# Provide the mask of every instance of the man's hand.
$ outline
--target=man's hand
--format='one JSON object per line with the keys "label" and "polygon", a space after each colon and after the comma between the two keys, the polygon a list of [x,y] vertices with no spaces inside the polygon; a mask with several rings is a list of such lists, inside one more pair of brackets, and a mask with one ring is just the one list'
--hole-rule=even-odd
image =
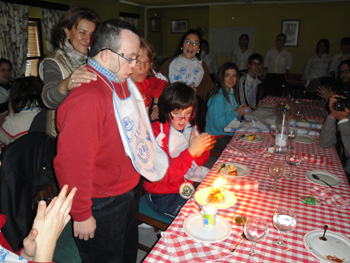
{"label": "man's hand", "polygon": [[77,238],[87,240],[90,238],[94,238],[94,234],[96,227],[96,221],[92,215],[88,220],[82,222],[78,222],[74,221],[73,226],[74,233],[74,237],[79,237]]}
{"label": "man's hand", "polygon": [[331,117],[338,119],[338,121],[345,119],[347,119],[350,112],[350,110],[347,108],[345,108],[345,111],[337,111],[333,109],[333,106],[335,102],[336,102],[338,97],[342,97],[339,95],[333,95],[330,99],[329,106],[331,114],[330,113]]}

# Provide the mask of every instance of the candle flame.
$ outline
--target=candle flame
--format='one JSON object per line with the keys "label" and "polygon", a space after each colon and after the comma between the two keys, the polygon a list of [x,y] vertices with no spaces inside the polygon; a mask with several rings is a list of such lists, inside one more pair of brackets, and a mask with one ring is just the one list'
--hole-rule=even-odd
{"label": "candle flame", "polygon": [[221,177],[216,180],[214,182],[213,188],[215,189],[219,188],[223,188],[226,182],[226,179],[224,179]]}

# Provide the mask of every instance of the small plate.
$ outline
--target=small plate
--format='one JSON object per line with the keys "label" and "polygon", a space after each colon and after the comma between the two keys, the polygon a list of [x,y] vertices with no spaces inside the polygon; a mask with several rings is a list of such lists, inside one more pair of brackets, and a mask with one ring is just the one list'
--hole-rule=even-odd
{"label": "small plate", "polygon": [[216,207],[219,209],[223,209],[228,208],[234,205],[237,201],[237,199],[233,192],[223,189],[222,192],[223,193],[225,197],[225,201],[221,203],[209,203],[208,200],[209,193],[211,189],[211,187],[207,187],[199,190],[195,193],[195,199],[199,204],[204,206],[207,205]]}
{"label": "small plate", "polygon": [[308,171],[305,176],[309,181],[318,185],[324,186],[328,186],[325,183],[312,177],[312,174],[316,174],[320,179],[328,183],[334,187],[337,186],[341,184],[341,182],[340,178],[336,175],[330,173],[326,171],[319,170],[316,170],[312,171]]}
{"label": "small plate", "polygon": [[324,235],[323,234],[324,230],[314,230],[305,234],[303,241],[306,248],[310,253],[322,261],[334,263],[329,257],[335,257],[345,262],[350,260],[350,240],[344,236],[340,234],[331,231],[327,231],[325,236],[327,239],[327,241],[323,241],[318,238]]}
{"label": "small plate", "polygon": [[192,215],[185,219],[183,226],[186,234],[190,237],[196,241],[202,242],[213,243],[222,241],[226,239],[230,235],[232,230],[230,225],[227,220],[220,216],[216,215],[216,225],[213,227],[204,227],[203,224],[202,214],[196,214]]}
{"label": "small plate", "polygon": [[[239,177],[243,177],[248,175],[250,171],[249,170],[247,166],[235,163],[231,163],[225,162],[220,165],[219,164],[218,172],[223,175],[228,176],[231,178],[229,179],[234,179]],[[237,170],[237,176],[228,175],[226,171],[219,171],[222,170],[221,166],[221,165],[231,165],[236,166]]]}
{"label": "small plate", "polygon": [[258,135],[256,135],[256,139],[252,141],[248,140],[248,136],[250,135],[254,135],[252,134],[247,134],[243,137],[239,139],[246,142],[253,142],[251,143],[256,142],[261,142],[263,140],[262,137],[261,137]]}
{"label": "small plate", "polygon": [[314,136],[306,135],[297,135],[294,140],[299,143],[310,144],[316,142],[316,140]]}

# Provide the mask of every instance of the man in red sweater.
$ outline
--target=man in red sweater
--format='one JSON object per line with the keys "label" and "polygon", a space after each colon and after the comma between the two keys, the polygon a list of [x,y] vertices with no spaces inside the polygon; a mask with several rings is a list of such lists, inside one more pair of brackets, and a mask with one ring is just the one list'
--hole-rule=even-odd
{"label": "man in red sweater", "polygon": [[[101,24],[94,32],[87,69],[97,74],[97,80],[89,83],[84,83],[79,87],[72,90],[70,94],[59,107],[57,113],[57,125],[59,133],[57,155],[54,161],[54,167],[58,181],[61,186],[65,184],[79,189],[77,193],[72,207],[71,214],[74,220],[73,229],[82,262],[136,262],[138,241],[137,216],[137,198],[140,188],[140,176],[133,166],[131,160],[125,153],[123,145],[125,134],[120,128],[119,112],[115,110],[114,99],[126,104],[131,96],[125,81],[131,74],[138,56],[140,41],[136,31],[130,24],[117,20],[109,20]],[[132,125],[134,120],[132,114],[134,108],[129,104],[124,107],[130,114],[129,120]],[[80,76],[72,76],[72,82]]]}

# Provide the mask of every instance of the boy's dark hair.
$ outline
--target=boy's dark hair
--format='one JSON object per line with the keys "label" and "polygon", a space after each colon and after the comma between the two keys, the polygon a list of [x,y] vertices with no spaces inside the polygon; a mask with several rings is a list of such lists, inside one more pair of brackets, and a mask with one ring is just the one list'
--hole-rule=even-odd
{"label": "boy's dark hair", "polygon": [[248,64],[251,64],[253,60],[258,60],[262,63],[263,63],[263,59],[261,55],[256,53],[255,53],[251,55],[250,55],[248,59]]}

